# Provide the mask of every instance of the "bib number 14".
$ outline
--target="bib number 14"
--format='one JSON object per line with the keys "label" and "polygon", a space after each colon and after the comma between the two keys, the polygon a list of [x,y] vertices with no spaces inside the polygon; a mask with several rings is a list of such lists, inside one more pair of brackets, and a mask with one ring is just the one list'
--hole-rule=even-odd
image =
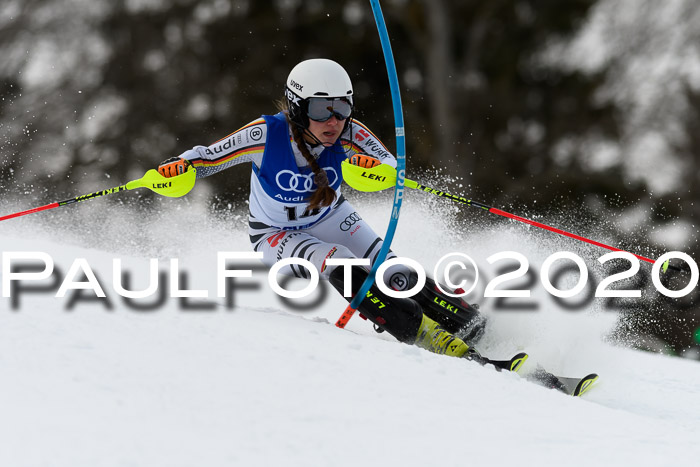
{"label": "bib number 14", "polygon": [[284,208],[287,214],[288,221],[295,221],[300,218],[305,218],[315,216],[320,213],[320,208],[316,208],[309,210],[308,206],[305,207],[303,213],[299,216],[297,216],[297,206],[285,206]]}

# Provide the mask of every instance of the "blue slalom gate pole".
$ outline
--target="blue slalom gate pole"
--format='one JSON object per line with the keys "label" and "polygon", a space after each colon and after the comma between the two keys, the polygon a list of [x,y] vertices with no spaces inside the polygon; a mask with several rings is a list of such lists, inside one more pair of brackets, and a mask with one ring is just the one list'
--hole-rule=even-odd
{"label": "blue slalom gate pole", "polygon": [[369,274],[356,295],[336,323],[337,327],[344,328],[359,306],[374,282],[377,269],[384,261],[388,253],[396,230],[403,198],[406,160],[404,123],[398,78],[388,33],[380,5],[378,0],[370,0],[371,5],[378,31],[385,60],[389,81],[394,114],[396,137],[396,157],[397,161],[395,190],[390,221],[384,239],[383,245]]}

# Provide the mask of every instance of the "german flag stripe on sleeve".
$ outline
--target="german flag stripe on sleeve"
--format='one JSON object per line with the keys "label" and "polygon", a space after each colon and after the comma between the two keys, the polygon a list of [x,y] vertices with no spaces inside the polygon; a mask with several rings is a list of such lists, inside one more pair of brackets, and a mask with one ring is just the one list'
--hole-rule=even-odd
{"label": "german flag stripe on sleeve", "polygon": [[261,153],[265,150],[265,145],[257,145],[255,146],[249,146],[238,150],[232,153],[224,155],[218,158],[210,160],[205,160],[200,158],[191,160],[192,164],[196,167],[212,167],[225,164],[241,156],[257,153]]}
{"label": "german flag stripe on sleeve", "polygon": [[362,149],[351,141],[344,139],[340,141],[343,147],[343,148],[346,152],[351,151],[349,150],[356,152],[354,153],[358,153],[362,152]]}

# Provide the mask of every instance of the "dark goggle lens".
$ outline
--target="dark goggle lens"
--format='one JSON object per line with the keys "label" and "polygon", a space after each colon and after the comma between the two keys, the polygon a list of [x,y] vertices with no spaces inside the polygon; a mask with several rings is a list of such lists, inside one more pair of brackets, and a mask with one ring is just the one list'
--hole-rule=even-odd
{"label": "dark goggle lens", "polygon": [[344,120],[351,116],[352,110],[351,104],[343,98],[328,99],[324,98],[310,98],[308,101],[308,105],[307,116],[312,120],[320,122],[325,122],[334,116],[339,120]]}

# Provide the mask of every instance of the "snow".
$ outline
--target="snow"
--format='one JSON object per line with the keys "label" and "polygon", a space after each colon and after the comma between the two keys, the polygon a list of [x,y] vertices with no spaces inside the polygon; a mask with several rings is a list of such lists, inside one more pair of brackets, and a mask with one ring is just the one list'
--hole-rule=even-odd
{"label": "snow", "polygon": [[[140,220],[128,207],[110,207],[108,225],[91,214],[107,206],[99,201],[64,208],[52,217],[45,213],[3,223],[0,238],[4,251],[43,251],[51,254],[60,273],[38,285],[50,285],[47,291],[20,291],[18,307],[8,297],[0,300],[0,466],[63,466],[398,465],[601,465],[683,465],[700,456],[699,363],[617,347],[602,341],[616,317],[592,304],[591,311],[562,311],[533,286],[534,312],[492,312],[493,299],[481,301],[492,322],[480,350],[491,358],[505,358],[524,348],[532,355],[524,371],[538,363],[567,376],[598,372],[601,381],[581,398],[573,398],[535,385],[514,374],[497,372],[463,360],[435,355],[373,332],[369,324],[356,316],[345,331],[332,326],[346,302],[333,290],[301,301],[323,303],[310,311],[297,311],[268,290],[265,271],[256,268],[252,278],[235,280],[232,308],[216,295],[216,251],[249,251],[244,222],[219,221],[181,200],[168,200],[169,209]],[[451,214],[434,208],[422,193],[409,193],[393,250],[422,262],[428,270],[444,252],[459,251],[473,255],[481,266],[485,257],[504,249],[516,249],[528,257],[533,269],[553,252],[571,246],[568,240],[538,240],[530,229],[505,226],[488,236],[478,225],[467,235],[449,235]],[[112,262],[118,257],[133,277],[132,289],[146,289],[150,257],[157,257],[167,279],[169,258],[177,257],[190,289],[210,290],[208,300],[184,304],[174,298],[140,311],[117,295],[112,284]],[[76,258],[85,258],[107,294],[109,305],[97,300],[89,289],[55,299],[55,291]],[[381,232],[387,224],[380,202],[355,199],[359,211]],[[94,234],[83,237],[60,226],[82,211],[91,213],[80,226]]]}

